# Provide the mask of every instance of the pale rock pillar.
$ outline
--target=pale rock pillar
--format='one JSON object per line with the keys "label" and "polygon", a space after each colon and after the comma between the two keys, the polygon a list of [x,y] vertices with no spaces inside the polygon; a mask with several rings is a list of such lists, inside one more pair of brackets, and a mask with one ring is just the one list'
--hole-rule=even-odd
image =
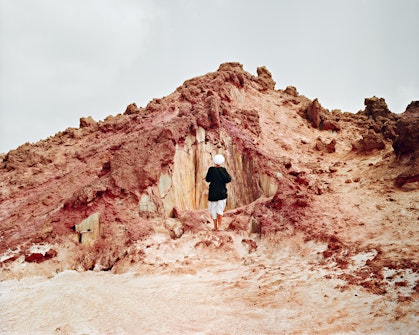
{"label": "pale rock pillar", "polygon": [[74,226],[74,230],[79,233],[79,241],[84,245],[92,245],[96,240],[100,238],[103,233],[102,227],[100,223],[100,215],[98,211],[88,217],[78,224]]}
{"label": "pale rock pillar", "polygon": [[173,169],[167,173],[161,175],[159,181],[159,190],[164,209],[167,216],[171,216],[174,207],[180,210],[197,209],[203,209],[207,207],[208,185],[205,181],[206,172],[211,164],[211,159],[212,145],[205,143],[205,129],[198,127],[196,136],[191,135],[187,136],[182,146],[177,145],[174,160]]}
{"label": "pale rock pillar", "polygon": [[195,136],[191,135],[187,136],[183,144],[176,146],[173,166],[166,172],[161,174],[158,184],[158,190],[159,196],[156,204],[158,208],[162,207],[166,216],[171,217],[175,207],[179,210],[189,210],[204,209],[208,207],[208,184],[205,179],[208,168],[213,165],[212,157],[217,154],[223,154],[226,159],[225,166],[232,177],[232,182],[227,185],[228,197],[226,210],[249,204],[263,195],[269,197],[276,193],[278,186],[276,179],[267,175],[257,172],[254,160],[238,151],[233,140],[221,129],[218,143],[214,144],[205,141],[205,129],[198,127]]}

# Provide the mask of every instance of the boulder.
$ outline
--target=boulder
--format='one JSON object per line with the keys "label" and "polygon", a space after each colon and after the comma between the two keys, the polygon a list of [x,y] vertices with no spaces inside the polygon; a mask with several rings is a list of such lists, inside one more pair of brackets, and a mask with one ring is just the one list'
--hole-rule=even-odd
{"label": "boulder", "polygon": [[127,106],[125,111],[124,114],[129,115],[136,113],[138,111],[138,107],[137,107],[136,103],[132,103]]}
{"label": "boulder", "polygon": [[93,127],[97,126],[97,124],[95,120],[90,116],[86,117],[84,117],[80,118],[80,128]]}
{"label": "boulder", "polygon": [[385,148],[385,143],[381,134],[376,134],[374,131],[370,130],[365,134],[363,135],[361,139],[352,144],[352,149],[357,152],[360,153],[364,153],[372,151],[378,149],[376,150],[381,150]]}
{"label": "boulder", "polygon": [[336,113],[331,113],[326,109],[322,107],[317,98],[311,102],[305,110],[304,109],[299,112],[299,115],[307,119],[315,129],[326,130],[339,131],[340,129],[338,122],[339,119]]}
{"label": "boulder", "polygon": [[378,98],[374,96],[370,98],[365,98],[364,103],[366,107],[365,109],[365,113],[368,117],[373,119],[376,120],[378,116],[382,116],[386,117],[389,116],[391,112],[389,110],[384,98]]}
{"label": "boulder", "polygon": [[296,88],[297,87],[291,86],[287,86],[284,92],[289,95],[294,96],[292,97],[297,97],[299,94]]}
{"label": "boulder", "polygon": [[166,218],[164,224],[165,229],[167,230],[169,234],[172,239],[177,239],[181,237],[183,235],[184,231],[183,225],[181,221],[177,219],[171,218]]}
{"label": "boulder", "polygon": [[25,261],[31,263],[41,263],[57,256],[57,251],[53,249],[49,249],[49,250],[43,253],[41,252],[35,252],[25,256]]}
{"label": "boulder", "polygon": [[419,174],[400,174],[402,175],[398,175],[395,180],[395,183],[397,187],[401,187],[406,184],[410,183],[419,182]]}
{"label": "boulder", "polygon": [[336,131],[340,131],[341,129],[337,121],[331,120],[332,119],[327,119],[323,121],[323,130],[329,130]]}
{"label": "boulder", "polygon": [[397,136],[393,143],[393,149],[397,156],[401,161],[404,156],[408,157],[409,162],[403,172],[396,178],[395,182],[396,186],[401,187],[405,184],[419,182],[419,105],[419,101],[412,101],[396,123],[396,130]]}
{"label": "boulder", "polygon": [[243,71],[243,65],[237,62],[228,62],[220,64],[218,71]]}
{"label": "boulder", "polygon": [[325,143],[319,136],[316,140],[316,143],[315,148],[319,151],[327,153],[332,153],[336,151],[336,141],[337,140],[333,139],[328,143]]}
{"label": "boulder", "polygon": [[313,127],[318,129],[320,126],[322,109],[323,109],[319,102],[317,98],[308,106],[306,113],[307,120],[310,121]]}
{"label": "boulder", "polygon": [[396,123],[396,130],[397,136],[393,144],[393,149],[397,155],[405,155],[414,153],[418,153],[419,149],[419,101],[414,101],[409,104],[406,110],[401,116],[400,118]]}

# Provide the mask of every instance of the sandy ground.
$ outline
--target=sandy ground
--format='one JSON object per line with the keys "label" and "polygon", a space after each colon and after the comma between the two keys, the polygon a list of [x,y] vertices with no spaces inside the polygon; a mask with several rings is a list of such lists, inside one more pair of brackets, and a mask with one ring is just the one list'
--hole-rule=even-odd
{"label": "sandy ground", "polygon": [[[404,279],[411,284],[398,287],[393,280],[387,295],[370,294],[358,286],[347,287],[345,282],[337,278],[340,272],[332,262],[319,265],[320,252],[327,246],[313,243],[303,244],[297,235],[285,242],[271,240],[261,240],[252,235],[258,246],[255,252],[249,253],[247,246],[242,243],[243,234],[228,232],[202,232],[198,234],[186,234],[176,241],[156,234],[137,248],[148,246],[143,265],[134,265],[130,272],[123,274],[113,274],[109,272],[87,272],[65,271],[51,278],[39,276],[1,282],[1,334],[418,334],[419,300],[408,300],[404,304],[396,299],[403,291],[409,294],[415,281],[419,279],[417,273],[404,273]],[[353,267],[361,267],[366,261],[374,256],[374,252],[353,256]],[[233,247],[229,249],[218,247],[231,238]],[[209,241],[208,245],[198,242]]]}

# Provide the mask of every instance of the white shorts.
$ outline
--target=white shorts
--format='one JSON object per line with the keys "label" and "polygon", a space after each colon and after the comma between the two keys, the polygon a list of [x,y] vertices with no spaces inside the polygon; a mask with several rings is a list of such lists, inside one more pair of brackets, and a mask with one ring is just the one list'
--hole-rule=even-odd
{"label": "white shorts", "polygon": [[223,212],[226,206],[226,203],[227,199],[222,199],[224,200],[213,201],[209,201],[209,211],[212,218],[213,219],[217,219],[217,214],[219,215],[223,215]]}

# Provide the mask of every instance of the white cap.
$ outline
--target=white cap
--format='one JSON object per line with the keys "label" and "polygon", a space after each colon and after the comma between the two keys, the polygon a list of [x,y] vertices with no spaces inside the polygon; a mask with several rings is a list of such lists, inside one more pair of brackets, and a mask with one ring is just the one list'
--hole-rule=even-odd
{"label": "white cap", "polygon": [[219,165],[223,164],[225,162],[225,158],[220,154],[218,154],[214,156],[213,159],[214,164]]}

